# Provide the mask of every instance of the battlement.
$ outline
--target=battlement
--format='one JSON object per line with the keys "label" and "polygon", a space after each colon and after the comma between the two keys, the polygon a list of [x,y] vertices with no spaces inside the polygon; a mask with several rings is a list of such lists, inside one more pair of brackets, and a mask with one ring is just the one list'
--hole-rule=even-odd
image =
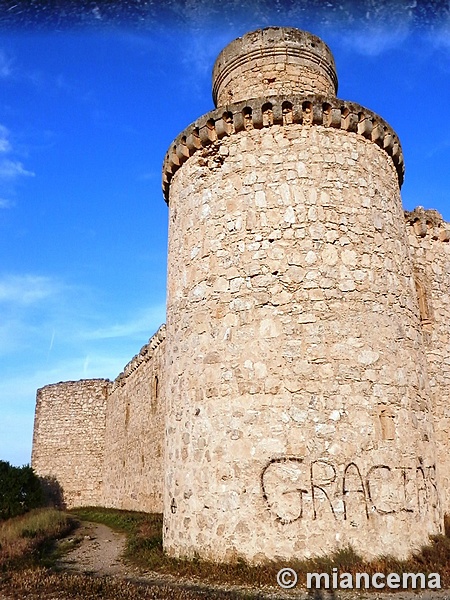
{"label": "battlement", "polygon": [[411,226],[417,237],[422,238],[429,236],[433,239],[448,242],[450,241],[450,223],[445,222],[441,214],[437,211],[433,209],[425,209],[420,206],[411,211],[405,211],[405,220],[407,225]]}
{"label": "battlement", "polygon": [[270,27],[251,32],[233,41],[221,51],[215,63],[213,70],[213,99],[216,107],[255,97],[285,94],[318,94],[336,96],[338,83],[333,55],[327,45],[318,37],[308,32],[286,27]]}
{"label": "battlement", "polygon": [[308,558],[351,545],[367,559],[389,552],[401,559],[443,530],[443,510],[450,511],[449,439],[450,339],[450,226],[436,210],[403,211],[400,193],[404,172],[402,148],[396,132],[379,115],[356,103],[336,99],[337,79],[332,53],[317,36],[290,28],[271,27],[249,33],[225,47],[213,67],[213,94],[217,107],[190,124],[171,144],[163,164],[163,193],[170,207],[167,277],[167,329],[163,324],[113,382],[101,379],[53,384],[38,391],[32,464],[40,475],[56,477],[70,506],[89,503],[130,510],[164,511],[164,548],[168,555],[223,560],[242,558],[256,564],[276,558]]}
{"label": "battlement", "polygon": [[142,363],[150,360],[153,356],[156,349],[165,339],[166,334],[165,331],[165,325],[163,324],[153,336],[149,340],[149,342],[142,347],[138,354],[133,357],[114,381],[112,385],[112,391],[124,385],[127,379]]}
{"label": "battlement", "polygon": [[344,101],[332,97],[310,96],[276,96],[258,98],[229,105],[209,112],[187,127],[173,142],[165,157],[163,167],[163,193],[167,203],[171,179],[178,169],[196,152],[223,138],[246,130],[259,129],[275,125],[288,126],[292,124],[298,124],[306,126],[318,126],[337,129],[356,134],[374,142],[391,157],[397,170],[399,185],[402,185],[404,177],[404,160],[400,142],[398,137],[390,125],[374,112],[356,103]]}

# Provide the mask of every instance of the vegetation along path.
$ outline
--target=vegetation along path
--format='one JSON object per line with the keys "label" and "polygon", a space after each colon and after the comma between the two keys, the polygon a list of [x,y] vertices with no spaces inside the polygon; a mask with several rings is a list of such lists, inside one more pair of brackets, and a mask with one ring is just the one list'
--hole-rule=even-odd
{"label": "vegetation along path", "polygon": [[[180,578],[173,575],[142,570],[132,565],[123,558],[126,544],[126,535],[115,531],[105,524],[83,521],[77,530],[65,539],[72,540],[81,540],[75,548],[64,555],[58,562],[58,567],[65,571],[76,572],[92,576],[109,577],[129,584],[128,588],[133,595],[133,588],[140,591],[139,597],[148,598],[176,598],[188,600],[214,598],[266,600],[287,599],[310,600],[353,600],[366,598],[372,600],[392,600],[392,594],[383,593],[323,592],[317,590],[309,593],[303,589],[288,591],[274,589],[257,591],[246,586],[238,586],[219,584],[204,584],[185,577]],[[450,592],[446,590],[417,593],[407,592],[395,594],[395,600],[450,600]],[[66,600],[66,597],[52,597],[56,600]]]}
{"label": "vegetation along path", "polygon": [[[355,592],[312,590],[308,592],[303,586],[293,590],[282,590],[275,585],[276,569],[272,573],[270,568],[255,569],[242,563],[233,566],[176,560],[165,556],[162,550],[161,530],[162,522],[161,516],[104,509],[80,509],[75,512],[78,524],[69,533],[58,537],[56,559],[50,557],[50,562],[23,563],[21,568],[7,569],[0,578],[0,600],[141,600],[204,600],[208,599],[227,600],[364,600],[450,600],[449,590],[388,593],[373,591]],[[440,539],[436,548],[440,555],[450,550],[449,537]],[[298,565],[299,573],[309,571],[313,565]],[[437,570],[448,564],[446,555]],[[388,573],[394,566],[386,564],[384,570]],[[341,564],[342,571],[350,568],[350,564]],[[73,516],[66,514],[64,518],[74,521]],[[312,570],[322,570],[317,563]],[[357,564],[357,570],[362,570],[362,565]],[[376,566],[383,571],[382,565]]]}

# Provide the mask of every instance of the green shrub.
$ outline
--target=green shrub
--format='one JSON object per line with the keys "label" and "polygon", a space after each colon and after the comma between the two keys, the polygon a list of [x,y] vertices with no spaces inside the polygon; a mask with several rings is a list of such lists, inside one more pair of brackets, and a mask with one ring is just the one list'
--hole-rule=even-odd
{"label": "green shrub", "polygon": [[31,509],[43,506],[44,502],[44,497],[40,481],[29,465],[21,467],[15,467],[4,461],[0,461],[0,520],[8,519],[25,513]]}

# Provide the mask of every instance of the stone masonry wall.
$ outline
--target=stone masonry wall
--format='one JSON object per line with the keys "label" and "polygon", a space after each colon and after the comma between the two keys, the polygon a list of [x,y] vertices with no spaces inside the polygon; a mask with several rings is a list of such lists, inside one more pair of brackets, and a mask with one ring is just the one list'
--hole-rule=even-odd
{"label": "stone masonry wall", "polygon": [[433,404],[432,408],[435,422],[435,433],[437,448],[437,473],[441,491],[441,498],[444,512],[450,513],[450,334],[450,224],[444,222],[441,216],[435,211],[418,208],[406,214],[408,235],[414,263],[414,272],[420,308],[421,320],[425,343]]}
{"label": "stone masonry wall", "polygon": [[402,212],[400,193],[404,170],[400,141],[389,125],[367,108],[335,98],[337,79],[332,53],[320,39],[306,32],[278,27],[251,32],[228,45],[219,55],[213,73],[213,99],[219,107],[196,120],[173,141],[163,164],[163,191],[169,206],[167,329],[163,325],[114,381],[99,379],[53,384],[38,390],[31,464],[39,476],[55,479],[61,486],[67,506],[102,505],[115,508],[164,513],[164,548],[171,555],[226,560],[242,557],[251,562],[322,555],[350,545],[367,559],[389,553],[402,559],[443,529],[443,509],[450,513],[450,227],[436,211]]}
{"label": "stone masonry wall", "polygon": [[163,325],[140,352],[125,368],[124,372],[114,381],[107,401],[105,445],[103,472],[104,483],[102,505],[109,507],[150,512],[162,512],[164,415],[165,409],[162,378],[163,372],[165,330]]}
{"label": "stone masonry wall", "polygon": [[289,28],[268,28],[255,31],[233,41],[219,54],[213,69],[213,98],[216,106],[225,106],[230,103],[255,97],[293,93],[304,95],[310,94],[335,95],[337,90],[337,78],[333,57],[328,47],[321,39],[307,32]]}
{"label": "stone masonry wall", "polygon": [[62,488],[64,501],[67,507],[94,505],[100,504],[102,484],[102,467],[104,451],[105,417],[106,399],[111,382],[103,379],[94,379],[60,383],[46,386],[38,390],[35,418],[32,459],[32,467],[39,476],[55,478]]}
{"label": "stone masonry wall", "polygon": [[193,153],[172,176],[169,191],[170,222],[169,237],[166,369],[167,423],[164,545],[169,554],[228,559],[240,555],[254,562],[266,558],[318,555],[349,544],[367,557],[390,553],[403,557],[443,527],[439,503],[430,397],[417,298],[399,194],[398,174],[387,151],[357,133],[307,124],[276,125],[269,122],[261,128],[232,133]]}

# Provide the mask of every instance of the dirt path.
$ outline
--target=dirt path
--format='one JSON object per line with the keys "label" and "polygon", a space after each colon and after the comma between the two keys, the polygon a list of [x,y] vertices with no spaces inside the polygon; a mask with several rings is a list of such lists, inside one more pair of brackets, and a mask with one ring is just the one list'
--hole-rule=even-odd
{"label": "dirt path", "polygon": [[[357,592],[306,590],[299,589],[288,591],[277,589],[257,590],[235,586],[217,586],[196,581],[192,581],[154,572],[145,572],[127,564],[123,557],[126,540],[126,535],[114,531],[105,525],[85,522],[61,543],[80,540],[74,549],[65,554],[58,564],[59,568],[67,572],[101,576],[105,576],[114,580],[142,584],[149,590],[160,590],[150,598],[185,599],[202,598],[206,600],[218,598],[236,598],[236,593],[244,593],[242,597],[257,600],[450,600],[450,590],[387,593],[378,593],[373,591]],[[5,596],[0,590],[0,600],[15,600],[25,598],[36,599],[47,598],[53,600],[71,600],[64,594]]]}
{"label": "dirt path", "polygon": [[[65,570],[100,575],[106,575],[146,584],[150,586],[167,586],[195,590],[209,590],[208,597],[214,598],[214,586],[201,584],[187,580],[185,581],[170,575],[164,575],[154,572],[145,572],[126,564],[122,557],[125,548],[126,536],[115,532],[105,525],[83,522],[81,526],[75,533],[77,538],[82,538],[81,543],[73,550],[66,554],[58,565]],[[326,600],[393,600],[393,593],[362,592],[364,593],[348,592],[320,593],[306,590],[284,591],[275,589],[271,591],[264,592],[253,590],[255,597],[262,600],[317,600],[321,599]],[[450,600],[450,591],[446,590],[439,591],[405,592],[399,592],[395,594],[395,600]],[[216,586],[223,592],[240,591],[251,592],[251,590],[229,585],[231,586]]]}
{"label": "dirt path", "polygon": [[132,569],[127,567],[122,558],[125,547],[126,539],[125,534],[115,532],[107,526],[102,524],[83,522],[79,528],[66,539],[81,539],[81,542],[58,562],[58,567],[68,571],[72,571],[100,575],[111,575],[122,577],[130,576]]}
{"label": "dirt path", "polygon": [[[102,576],[110,576],[150,586],[181,588],[193,591],[204,591],[211,590],[207,597],[214,598],[214,590],[212,585],[203,585],[197,582],[181,579],[174,576],[136,568],[126,563],[123,558],[127,535],[115,532],[106,525],[88,522],[82,522],[80,527],[70,535],[62,540],[63,543],[72,540],[81,540],[74,549],[65,554],[56,566],[65,571]],[[293,598],[292,594],[286,595],[280,589],[280,594],[272,594],[268,596],[258,594],[258,598],[270,598],[283,600],[287,598]],[[232,586],[220,586],[222,592],[243,590],[244,589]]]}

